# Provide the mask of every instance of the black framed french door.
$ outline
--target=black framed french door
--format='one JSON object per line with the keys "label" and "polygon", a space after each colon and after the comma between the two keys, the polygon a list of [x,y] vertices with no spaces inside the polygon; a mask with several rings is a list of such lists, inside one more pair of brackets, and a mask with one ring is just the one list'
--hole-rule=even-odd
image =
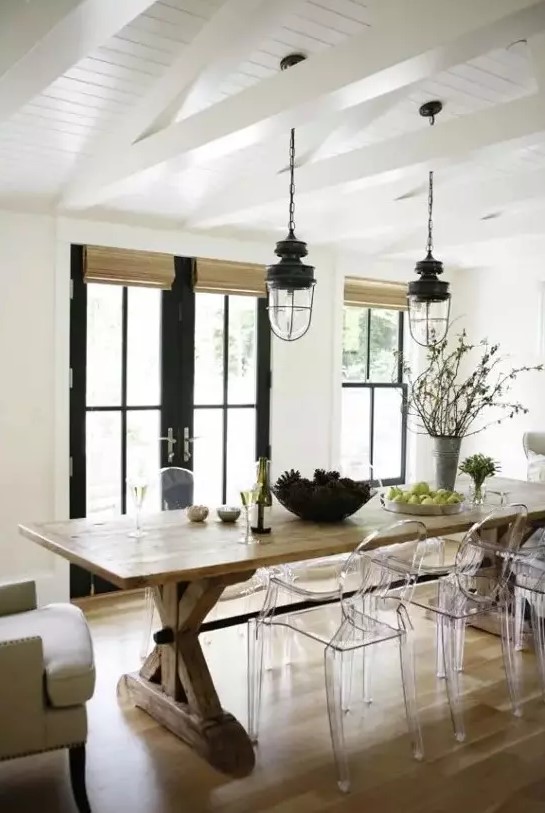
{"label": "black framed french door", "polygon": [[[150,474],[169,464],[195,471],[195,500],[212,506],[234,499],[253,476],[253,463],[258,455],[269,455],[270,337],[265,301],[252,297],[194,292],[194,259],[174,257],[174,279],[171,290],[83,282],[83,246],[72,246],[71,266],[70,399],[70,516],[101,519],[133,511],[128,482],[140,474],[150,480],[144,510],[160,510],[159,480]],[[110,584],[73,565],[71,569],[71,595],[76,597],[115,589]]]}

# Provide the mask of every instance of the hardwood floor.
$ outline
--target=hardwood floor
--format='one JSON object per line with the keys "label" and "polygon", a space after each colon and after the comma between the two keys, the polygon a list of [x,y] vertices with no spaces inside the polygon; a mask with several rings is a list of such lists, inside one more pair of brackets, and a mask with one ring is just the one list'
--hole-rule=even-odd
{"label": "hardwood floor", "polygon": [[[119,674],[137,668],[144,599],[138,594],[97,601],[87,611],[95,643],[98,677],[96,694],[89,706],[88,787],[93,813],[323,813],[352,813],[375,810],[392,813],[543,813],[545,802],[545,706],[539,694],[533,655],[526,652],[522,658],[526,687],[523,719],[514,719],[509,712],[498,638],[469,629],[464,694],[468,739],[462,746],[453,739],[443,685],[434,678],[434,638],[432,622],[419,618],[417,647],[419,692],[426,757],[423,764],[411,759],[403,714],[400,679],[395,650],[387,646],[375,663],[375,703],[367,710],[357,703],[347,717],[354,791],[345,797],[337,790],[326,713],[321,648],[309,641],[291,666],[278,667],[266,673],[262,728],[255,772],[244,780],[233,780],[216,773],[173,736],[115,694]],[[0,812],[5,813],[74,813],[65,753],[53,753],[0,764]],[[239,629],[209,633],[205,649],[225,706],[245,723],[245,640]]]}

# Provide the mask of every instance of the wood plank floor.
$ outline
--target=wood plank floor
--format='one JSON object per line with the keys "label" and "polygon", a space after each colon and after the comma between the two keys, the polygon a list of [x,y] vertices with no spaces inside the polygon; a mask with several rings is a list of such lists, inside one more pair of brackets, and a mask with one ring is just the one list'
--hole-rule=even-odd
{"label": "wood plank floor", "polygon": [[[443,684],[434,678],[433,660],[434,638],[432,622],[418,618],[418,679],[426,758],[420,765],[411,759],[404,723],[398,662],[389,645],[375,662],[375,703],[367,710],[356,703],[347,720],[353,782],[353,793],[344,797],[337,789],[330,747],[323,680],[321,648],[311,642],[295,653],[295,663],[282,667],[279,651],[274,655],[279,664],[265,675],[262,729],[255,772],[244,780],[232,780],[214,772],[183,744],[142,713],[115,696],[118,676],[137,667],[144,599],[137,595],[98,601],[87,611],[95,643],[98,677],[96,695],[89,705],[88,788],[94,813],[352,813],[376,810],[385,813],[541,813],[545,810],[545,705],[539,695],[533,655],[526,652],[522,658],[526,689],[523,719],[514,719],[509,712],[498,639],[478,631],[468,631],[464,693],[468,740],[461,746],[453,740]],[[74,813],[64,753],[53,753],[0,764],[0,812],[6,813]],[[232,629],[207,635],[205,649],[225,706],[245,722],[245,644],[242,632]]]}

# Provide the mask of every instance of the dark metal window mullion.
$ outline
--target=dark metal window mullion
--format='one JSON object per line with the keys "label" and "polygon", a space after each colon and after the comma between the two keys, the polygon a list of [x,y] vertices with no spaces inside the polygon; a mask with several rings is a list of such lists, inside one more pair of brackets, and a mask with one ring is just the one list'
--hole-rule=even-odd
{"label": "dark metal window mullion", "polygon": [[128,325],[128,291],[127,287],[123,287],[122,294],[122,359],[121,382],[121,492],[121,511],[124,515],[127,509],[126,492],[127,466],[127,347]]}
{"label": "dark metal window mullion", "polygon": [[369,381],[370,377],[370,358],[371,336],[371,310],[369,307],[367,310],[367,337],[366,360],[366,381]]}
{"label": "dark metal window mullion", "polygon": [[[369,430],[370,434],[369,445],[369,458],[370,466],[373,467],[374,463],[374,420],[375,394],[374,385],[369,385],[370,399],[370,406],[369,421],[370,425]],[[371,476],[373,480],[375,479],[374,472],[371,467]]]}
{"label": "dark metal window mullion", "polygon": [[229,297],[225,295],[224,300],[223,339],[223,378],[222,441],[222,502],[225,503],[227,498],[227,443],[228,421],[228,374],[229,352]]}
{"label": "dark metal window mullion", "polygon": [[404,311],[400,311],[398,319],[398,335],[397,378],[398,382],[402,384],[403,378],[403,363],[404,341]]}

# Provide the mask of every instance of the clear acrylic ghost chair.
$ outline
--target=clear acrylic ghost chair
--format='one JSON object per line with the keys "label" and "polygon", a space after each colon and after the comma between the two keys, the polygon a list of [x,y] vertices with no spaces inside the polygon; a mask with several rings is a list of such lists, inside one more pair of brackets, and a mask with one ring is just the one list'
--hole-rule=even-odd
{"label": "clear acrylic ghost chair", "polygon": [[[331,555],[310,560],[299,561],[287,564],[281,566],[283,586],[279,592],[288,605],[299,592],[301,587],[307,587],[314,592],[327,592],[331,589],[335,590],[343,566],[351,554],[343,553],[344,554]],[[291,662],[294,648],[297,644],[297,637],[290,634],[289,627],[282,630],[283,647],[282,656],[283,663],[287,665]],[[377,495],[383,488],[382,480],[377,475],[372,464],[367,462],[360,466],[361,471],[367,471],[369,476],[365,479],[371,483],[371,498]],[[295,585],[295,590],[290,590],[290,585]]]}
{"label": "clear acrylic ghost chair", "polygon": [[530,625],[533,637],[533,642],[543,697],[545,701],[545,564],[542,559],[532,559],[528,555],[517,563],[515,574],[515,593],[521,593],[530,609]]}
{"label": "clear acrylic ghost chair", "polygon": [[[512,580],[513,567],[527,523],[527,508],[523,505],[515,504],[497,508],[473,526],[465,535],[458,550],[452,572],[440,578],[432,585],[418,583],[416,577],[406,584],[403,594],[404,601],[433,613],[436,619],[438,676],[445,676],[450,711],[455,735],[458,742],[466,739],[460,695],[460,665],[463,655],[463,634],[466,624],[479,615],[497,613],[500,619],[503,659],[513,714],[520,715],[518,675],[514,659],[514,598]],[[427,568],[421,567],[417,576],[425,573]]]}
{"label": "clear acrylic ghost chair", "polygon": [[366,548],[380,546],[382,540],[395,532],[419,545],[425,542],[426,528],[421,522],[406,520],[370,534],[345,561],[340,570],[336,588],[328,592],[313,592],[291,584],[290,590],[297,593],[300,600],[311,602],[333,601],[328,607],[318,606],[276,615],[279,591],[286,585],[280,574],[271,574],[263,609],[259,617],[249,625],[248,646],[248,717],[250,738],[257,743],[262,691],[264,642],[274,626],[285,627],[323,645],[327,704],[333,750],[338,776],[338,785],[343,792],[350,790],[350,778],[344,734],[344,718],[352,686],[353,655],[359,651],[363,657],[365,685],[366,664],[371,651],[379,644],[389,641],[398,641],[405,707],[413,754],[418,759],[423,758],[423,746],[417,709],[411,624],[403,600],[390,594],[396,578],[394,569],[388,566],[387,560],[381,561],[368,555]]}
{"label": "clear acrylic ghost chair", "polygon": [[531,606],[527,589],[532,587],[533,581],[539,580],[539,573],[545,575],[545,529],[539,528],[532,533],[526,541],[522,544],[513,566],[514,580],[515,644],[515,650],[522,650],[524,646],[524,633],[527,614],[527,608],[530,612]]}
{"label": "clear acrylic ghost chair", "polygon": [[[185,509],[193,503],[194,483],[194,476],[192,471],[179,467],[166,467],[159,470],[159,489],[161,504],[161,510],[167,511]],[[140,655],[143,660],[148,653],[155,608],[152,588],[145,588],[145,617],[140,649]]]}

